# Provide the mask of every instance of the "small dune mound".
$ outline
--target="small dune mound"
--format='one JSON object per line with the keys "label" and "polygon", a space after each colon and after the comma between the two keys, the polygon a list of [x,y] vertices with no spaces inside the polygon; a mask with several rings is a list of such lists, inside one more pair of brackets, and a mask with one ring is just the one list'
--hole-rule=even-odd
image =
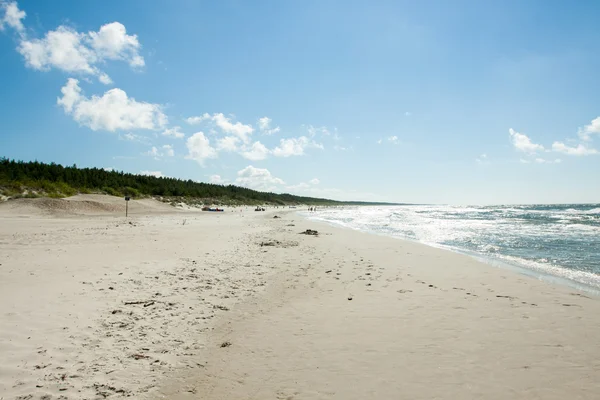
{"label": "small dune mound", "polygon": [[24,213],[37,212],[44,214],[77,214],[100,213],[110,213],[125,212],[125,204],[120,205],[114,204],[108,204],[95,201],[87,200],[72,201],[67,199],[37,198],[33,199],[17,199],[11,200],[3,204],[2,208],[15,212],[23,211]]}
{"label": "small dune mound", "polygon": [[[63,199],[41,198],[25,199],[27,198],[10,200],[0,204],[0,212],[3,212],[15,215],[23,214],[28,215],[68,215],[125,214],[126,203],[124,199],[119,197],[104,195],[78,195]],[[175,208],[167,204],[162,203],[152,199],[143,199],[129,201],[129,212],[136,215],[153,213],[168,212],[176,212]]]}

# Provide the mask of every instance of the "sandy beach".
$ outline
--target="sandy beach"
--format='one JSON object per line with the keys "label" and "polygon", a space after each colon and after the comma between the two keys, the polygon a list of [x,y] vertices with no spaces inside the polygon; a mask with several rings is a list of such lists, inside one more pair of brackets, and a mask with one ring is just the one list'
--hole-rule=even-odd
{"label": "sandy beach", "polygon": [[[596,343],[600,320],[600,304],[596,296],[481,263],[469,257],[405,241],[338,228],[305,220],[293,210],[254,212],[251,208],[220,213],[180,210],[151,200],[131,201],[129,218],[125,220],[123,200],[104,196],[81,196],[68,200],[22,200],[0,204],[0,399],[95,399],[129,397],[147,399],[600,399],[600,351]],[[300,234],[307,229],[319,230],[317,236]]]}

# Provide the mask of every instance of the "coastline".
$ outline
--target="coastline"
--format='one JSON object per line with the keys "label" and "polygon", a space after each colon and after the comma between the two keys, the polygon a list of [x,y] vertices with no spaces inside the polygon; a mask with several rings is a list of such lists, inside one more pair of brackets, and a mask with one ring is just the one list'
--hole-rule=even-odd
{"label": "coastline", "polygon": [[563,266],[539,264],[538,262],[518,258],[513,256],[501,255],[494,253],[485,253],[449,245],[439,243],[422,241],[417,239],[400,235],[394,235],[373,230],[363,229],[346,224],[339,220],[323,218],[302,212],[301,215],[306,218],[317,222],[321,222],[331,226],[346,229],[407,241],[468,256],[490,266],[507,269],[517,273],[521,274],[553,284],[563,285],[596,296],[600,296],[600,278],[598,274],[581,270],[574,270]]}
{"label": "coastline", "polygon": [[[292,210],[269,210],[264,213],[247,212],[215,214],[192,212],[133,216],[128,222],[119,217],[23,218],[1,214],[1,315],[0,353],[8,356],[0,370],[0,398],[27,396],[74,399],[131,396],[144,399],[263,399],[465,398],[582,399],[600,396],[600,384],[593,379],[600,368],[595,342],[600,304],[597,298],[478,262],[471,257],[407,241],[359,232],[305,219]],[[318,229],[319,236],[300,235],[305,229]]]}

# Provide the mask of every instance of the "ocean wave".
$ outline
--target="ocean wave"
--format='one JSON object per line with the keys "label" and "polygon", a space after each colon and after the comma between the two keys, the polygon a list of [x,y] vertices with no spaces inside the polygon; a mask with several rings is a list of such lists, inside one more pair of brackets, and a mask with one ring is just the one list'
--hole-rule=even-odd
{"label": "ocean wave", "polygon": [[529,270],[546,273],[577,282],[597,286],[600,282],[600,205],[570,205],[558,205],[461,207],[457,206],[417,206],[324,208],[316,213],[306,214],[309,218],[335,224],[343,227],[417,241],[425,244],[502,260]]}

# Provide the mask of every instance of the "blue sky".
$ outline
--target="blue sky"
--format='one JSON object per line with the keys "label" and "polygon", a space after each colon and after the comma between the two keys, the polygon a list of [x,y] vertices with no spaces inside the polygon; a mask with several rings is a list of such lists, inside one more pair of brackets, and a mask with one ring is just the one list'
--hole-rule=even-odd
{"label": "blue sky", "polygon": [[600,27],[597,23],[600,4],[593,1],[285,1],[95,1],[39,1],[1,2],[0,71],[2,75],[0,156],[154,174],[195,180],[238,184],[258,189],[340,199],[466,204],[600,202],[600,51]]}

